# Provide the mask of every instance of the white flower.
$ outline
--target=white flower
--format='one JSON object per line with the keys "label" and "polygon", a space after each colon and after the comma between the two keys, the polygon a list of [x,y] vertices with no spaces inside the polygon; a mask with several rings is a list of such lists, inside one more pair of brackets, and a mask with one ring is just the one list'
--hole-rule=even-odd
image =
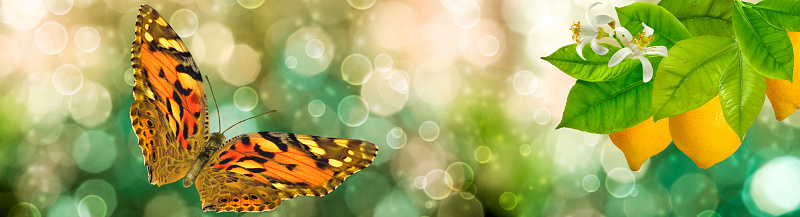
{"label": "white flower", "polygon": [[582,59],[586,60],[583,56],[583,47],[589,42],[591,42],[591,47],[594,52],[600,55],[605,55],[609,50],[597,43],[596,39],[601,38],[606,34],[603,29],[598,27],[601,25],[607,24],[614,21],[612,17],[605,15],[596,15],[593,20],[589,18],[589,11],[594,7],[603,3],[600,2],[595,2],[588,7],[585,14],[585,17],[590,26],[582,25],[578,22],[573,24],[570,29],[573,33],[573,40],[579,43],[575,50]]}
{"label": "white flower", "polygon": [[650,46],[649,44],[654,38],[653,34],[654,30],[643,23],[642,24],[644,28],[643,32],[638,35],[638,37],[633,37],[631,33],[626,29],[622,27],[613,29],[615,34],[619,33],[624,37],[619,39],[624,47],[619,50],[613,55],[609,61],[608,66],[612,67],[622,62],[625,58],[636,59],[640,59],[643,69],[643,82],[649,82],[653,76],[653,69],[650,61],[643,55],[659,55],[664,57],[668,57],[668,49],[664,46]]}

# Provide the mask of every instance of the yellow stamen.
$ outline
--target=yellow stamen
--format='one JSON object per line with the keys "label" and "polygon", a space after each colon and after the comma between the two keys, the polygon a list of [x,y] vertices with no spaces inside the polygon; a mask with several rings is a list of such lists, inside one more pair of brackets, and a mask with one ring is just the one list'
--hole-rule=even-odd
{"label": "yellow stamen", "polygon": [[580,31],[580,21],[576,22],[574,22],[573,25],[570,26],[570,30],[571,30],[573,34],[572,39],[576,42],[581,42],[579,41]]}

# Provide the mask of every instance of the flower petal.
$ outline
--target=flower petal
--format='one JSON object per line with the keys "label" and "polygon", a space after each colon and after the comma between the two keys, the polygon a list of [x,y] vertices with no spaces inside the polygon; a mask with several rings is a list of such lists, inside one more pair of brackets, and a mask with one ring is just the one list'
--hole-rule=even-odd
{"label": "flower petal", "polygon": [[582,36],[589,36],[596,37],[597,33],[598,33],[596,29],[598,27],[593,27],[582,25],[581,24],[580,33],[578,33]]}
{"label": "flower petal", "polygon": [[624,39],[625,40],[621,39],[619,40],[623,41],[625,44],[633,39],[633,35],[625,28],[623,27],[618,27],[613,30],[614,33],[622,36]]}
{"label": "flower petal", "polygon": [[612,67],[618,64],[624,60],[625,58],[633,53],[631,49],[626,47],[619,50],[613,55],[609,61],[608,66],[608,67]]}
{"label": "flower petal", "polygon": [[668,49],[664,46],[652,46],[647,48],[645,54],[651,54],[660,55],[664,57],[668,57]]}
{"label": "flower petal", "polygon": [[652,65],[649,60],[642,56],[634,56],[637,58],[641,61],[642,66],[643,70],[643,82],[648,82],[652,79],[653,75],[653,70]]}
{"label": "flower petal", "polygon": [[653,34],[654,33],[654,29],[653,29],[645,24],[646,23],[642,22],[642,26],[644,27],[644,30],[643,30],[645,34],[645,36],[649,36]]}
{"label": "flower petal", "polygon": [[592,25],[597,26],[607,24],[610,22],[614,21],[615,20],[611,17],[607,15],[598,15],[593,18],[595,19],[591,21],[591,23]]}
{"label": "flower petal", "polygon": [[609,50],[603,46],[602,46],[595,40],[591,40],[591,47],[594,52],[600,55],[604,55],[608,53]]}
{"label": "flower petal", "polygon": [[596,2],[592,4],[591,4],[587,9],[585,13],[585,18],[591,25],[591,20],[589,16],[589,13],[592,8],[598,5],[603,4],[602,2]]}
{"label": "flower petal", "polygon": [[586,60],[583,55],[582,50],[583,52],[583,48],[588,42],[593,40],[595,38],[590,37],[586,37],[582,39],[580,43],[576,46],[576,50],[579,56],[584,60]]}

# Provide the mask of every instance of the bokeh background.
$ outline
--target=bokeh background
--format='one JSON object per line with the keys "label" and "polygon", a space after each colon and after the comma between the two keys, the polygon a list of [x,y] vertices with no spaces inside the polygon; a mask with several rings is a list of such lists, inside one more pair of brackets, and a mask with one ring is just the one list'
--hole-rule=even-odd
{"label": "bokeh background", "polygon": [[[299,1],[251,0],[129,1],[106,0],[0,0],[0,215],[17,216],[521,216],[749,216],[795,215],[800,201],[800,179],[799,114],[778,123],[768,102],[735,155],[705,171],[672,146],[646,163],[640,172],[630,172],[622,153],[604,136],[566,129],[554,130],[560,120],[568,91],[575,81],[539,58],[571,42],[569,27],[573,21],[583,21],[586,7],[596,0],[305,0]],[[225,134],[228,138],[246,132],[277,131],[333,137],[366,139],[381,148],[372,166],[348,178],[345,183],[326,197],[299,197],[285,202],[274,211],[259,213],[202,213],[197,190],[174,183],[159,187],[148,184],[146,171],[129,116],[133,81],[130,51],[138,5],[148,2],[168,20],[185,42],[215,91],[223,128],[243,119],[275,108],[278,112],[242,123]],[[605,3],[591,12],[616,16],[612,7],[628,5],[633,1],[600,0]],[[216,106],[210,101],[212,131],[218,128]]]}

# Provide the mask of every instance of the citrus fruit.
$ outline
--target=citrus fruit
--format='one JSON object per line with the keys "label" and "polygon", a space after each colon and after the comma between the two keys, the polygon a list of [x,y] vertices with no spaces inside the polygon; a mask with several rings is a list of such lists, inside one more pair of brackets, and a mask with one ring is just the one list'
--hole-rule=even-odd
{"label": "citrus fruit", "polygon": [[766,90],[766,94],[772,105],[777,120],[781,121],[783,120],[795,112],[800,106],[800,94],[796,94],[800,92],[800,32],[788,32],[788,34],[792,44],[794,56],[793,81],[794,83],[784,80],[766,78],[766,82],[767,86]]}
{"label": "citrus fruit", "polygon": [[669,130],[669,119],[663,119],[654,123],[652,117],[649,118],[633,127],[617,132],[609,134],[611,141],[623,152],[631,170],[638,171],[646,160],[664,150],[672,141]]}
{"label": "citrus fruit", "polygon": [[696,163],[698,167],[706,169],[725,159],[734,153],[742,142],[726,121],[723,115],[718,95],[711,100],[700,107],[678,115],[670,117],[669,124],[670,133],[675,144],[680,150]]}

